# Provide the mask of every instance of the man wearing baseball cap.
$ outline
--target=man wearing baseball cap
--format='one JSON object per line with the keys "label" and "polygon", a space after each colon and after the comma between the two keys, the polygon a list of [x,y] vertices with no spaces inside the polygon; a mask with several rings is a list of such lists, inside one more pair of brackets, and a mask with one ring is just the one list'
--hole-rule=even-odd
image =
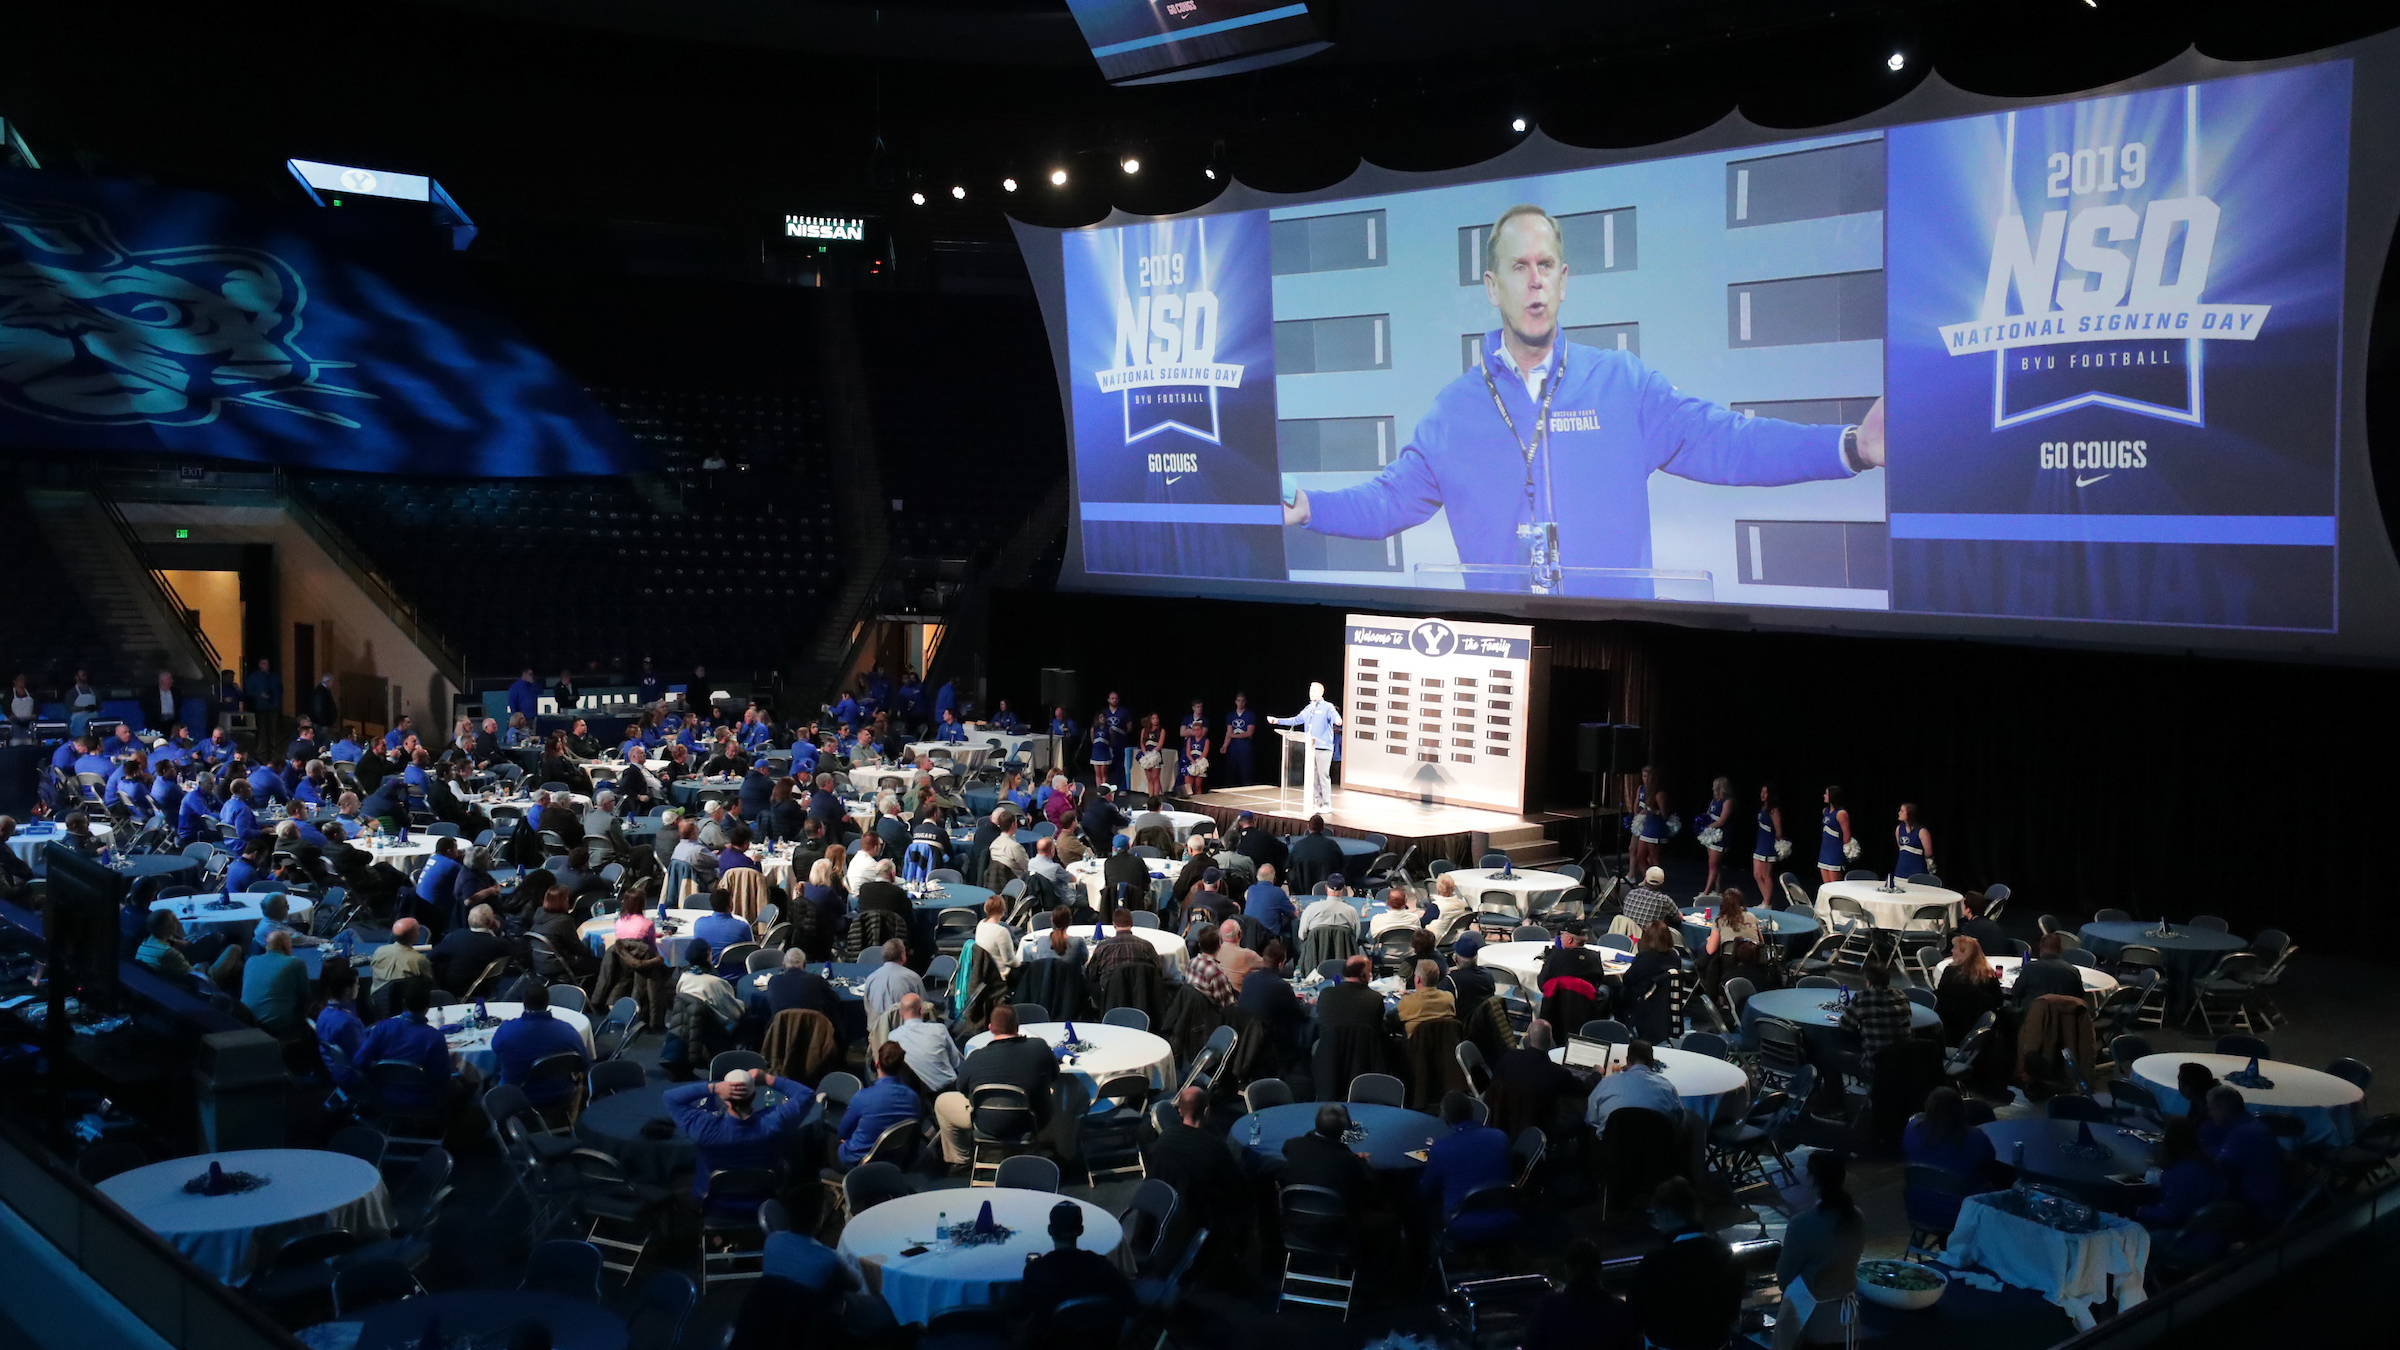
{"label": "man wearing baseball cap", "polygon": [[1681,912],[1675,901],[1663,892],[1666,875],[1661,867],[1651,866],[1646,870],[1642,884],[1629,890],[1623,899],[1621,907],[1624,917],[1635,926],[1635,932],[1645,931],[1652,922],[1667,923],[1671,928],[1681,923]]}
{"label": "man wearing baseball cap", "polygon": [[1446,976],[1446,983],[1454,997],[1461,1022],[1472,1025],[1478,1004],[1495,994],[1496,983],[1492,975],[1479,965],[1479,954],[1484,942],[1480,933],[1471,928],[1459,935],[1453,946],[1450,968]]}

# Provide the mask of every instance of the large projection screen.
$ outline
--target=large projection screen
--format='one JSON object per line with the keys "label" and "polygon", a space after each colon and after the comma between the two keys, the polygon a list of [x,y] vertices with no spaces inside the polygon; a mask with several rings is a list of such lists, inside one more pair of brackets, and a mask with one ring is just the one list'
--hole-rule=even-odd
{"label": "large projection screen", "polygon": [[2400,656],[2400,579],[2375,501],[2362,410],[2367,320],[2392,233],[2400,47],[2387,35],[2296,61],[2235,65],[2188,54],[2138,80],[2066,99],[2007,102],[1927,82],[1877,116],[1798,138],[1730,119],[1684,141],[1630,153],[1577,150],[1535,137],[1494,162],[1436,175],[1363,168],[1334,189],[1286,197],[1235,186],[1205,209],[1169,219],[1117,215],[1085,230],[1017,229],[1048,320],[1070,432],[1076,505],[1062,584],[1071,588],[1325,600],[1405,609],[1664,618],[1694,624],[1848,629],[2389,660]]}

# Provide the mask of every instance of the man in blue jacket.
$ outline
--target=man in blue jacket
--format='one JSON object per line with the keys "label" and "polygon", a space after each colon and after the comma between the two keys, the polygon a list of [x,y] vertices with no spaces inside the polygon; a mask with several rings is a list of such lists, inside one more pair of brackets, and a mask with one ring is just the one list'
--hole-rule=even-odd
{"label": "man in blue jacket", "polygon": [[552,1014],[547,986],[536,980],[527,980],[523,986],[521,1016],[504,1021],[493,1034],[490,1047],[499,1064],[501,1082],[521,1087],[534,1107],[543,1107],[565,1101],[576,1089],[573,1080],[560,1077],[537,1081],[530,1076],[535,1063],[554,1054],[571,1053],[588,1063],[590,1057],[580,1031]]}
{"label": "man in blue jacket", "polygon": [[1648,579],[1561,576],[1553,568],[1649,569],[1652,559],[1647,479],[1653,471],[1726,486],[1770,486],[1849,477],[1884,462],[1882,400],[1856,426],[1811,426],[1744,414],[1683,393],[1628,352],[1581,346],[1559,340],[1568,269],[1557,222],[1539,207],[1519,204],[1501,215],[1487,241],[1484,286],[1502,324],[1483,339],[1483,360],[1442,389],[1397,459],[1371,481],[1337,491],[1301,492],[1283,508],[1284,523],[1339,537],[1384,540],[1445,511],[1460,562],[1497,569],[1465,577],[1468,589],[1643,598],[1653,595]]}
{"label": "man in blue jacket", "polygon": [[512,715],[522,715],[530,726],[538,713],[538,701],[541,696],[541,686],[531,667],[521,670],[520,678],[511,684],[508,691],[508,706]]}
{"label": "man in blue jacket", "polygon": [[1464,1198],[1480,1189],[1509,1186],[1512,1169],[1509,1137],[1493,1126],[1473,1124],[1472,1100],[1464,1092],[1446,1093],[1440,1114],[1451,1132],[1432,1144],[1418,1185],[1421,1198],[1439,1203],[1446,1228],[1466,1241],[1489,1241],[1505,1235],[1518,1219],[1513,1207],[1460,1214]]}

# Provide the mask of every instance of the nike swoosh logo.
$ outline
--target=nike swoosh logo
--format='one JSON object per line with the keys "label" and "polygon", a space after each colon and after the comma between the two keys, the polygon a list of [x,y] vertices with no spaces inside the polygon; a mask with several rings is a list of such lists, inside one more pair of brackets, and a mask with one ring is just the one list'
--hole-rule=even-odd
{"label": "nike swoosh logo", "polygon": [[2104,474],[2086,479],[2079,475],[2075,480],[2075,486],[2081,488],[2100,481],[2114,475],[2110,474]]}
{"label": "nike swoosh logo", "polygon": [[1180,480],[1181,475],[1165,479],[1165,485],[1172,485]]}

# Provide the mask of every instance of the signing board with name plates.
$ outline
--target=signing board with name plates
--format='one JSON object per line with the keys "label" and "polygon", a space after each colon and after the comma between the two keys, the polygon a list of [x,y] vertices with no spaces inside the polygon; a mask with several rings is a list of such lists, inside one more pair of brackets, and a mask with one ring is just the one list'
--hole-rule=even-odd
{"label": "signing board with name plates", "polygon": [[1356,614],[1346,617],[1343,787],[1441,803],[1522,812],[1533,723],[1532,692],[1533,630],[1527,626]]}

